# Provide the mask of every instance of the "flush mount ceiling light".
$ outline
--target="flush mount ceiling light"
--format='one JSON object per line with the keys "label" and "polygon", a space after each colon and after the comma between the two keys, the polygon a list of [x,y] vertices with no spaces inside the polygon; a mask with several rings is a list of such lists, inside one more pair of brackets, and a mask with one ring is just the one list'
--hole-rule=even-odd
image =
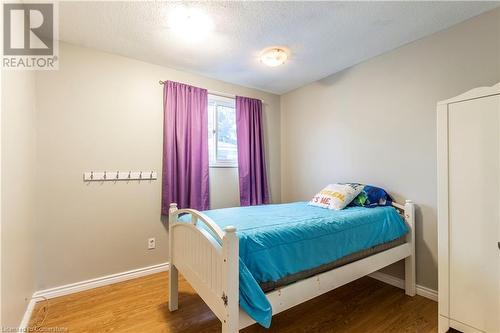
{"label": "flush mount ceiling light", "polygon": [[168,20],[170,29],[181,39],[189,42],[198,41],[204,38],[213,30],[214,26],[212,19],[200,9],[196,8],[178,7],[169,15],[169,20]]}
{"label": "flush mount ceiling light", "polygon": [[269,48],[262,51],[260,57],[260,61],[267,66],[271,67],[275,67],[284,64],[288,58],[288,51],[283,48],[277,47],[272,47],[274,48]]}

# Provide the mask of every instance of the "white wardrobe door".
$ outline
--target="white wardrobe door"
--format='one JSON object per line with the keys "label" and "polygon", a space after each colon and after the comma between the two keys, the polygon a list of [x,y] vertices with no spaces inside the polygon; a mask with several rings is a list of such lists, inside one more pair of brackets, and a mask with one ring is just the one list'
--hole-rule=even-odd
{"label": "white wardrobe door", "polygon": [[500,96],[492,96],[449,105],[449,181],[450,275],[449,279],[450,293],[450,315],[452,319],[486,332],[500,332],[499,320],[500,308],[500,252],[497,244],[500,234],[499,153]]}

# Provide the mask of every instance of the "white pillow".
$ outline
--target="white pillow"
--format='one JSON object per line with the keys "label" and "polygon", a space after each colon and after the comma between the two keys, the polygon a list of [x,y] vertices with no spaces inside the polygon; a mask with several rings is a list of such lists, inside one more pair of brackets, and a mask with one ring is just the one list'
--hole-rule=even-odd
{"label": "white pillow", "polygon": [[346,207],[363,189],[363,185],[355,184],[330,184],[313,197],[313,199],[309,203],[310,205],[336,210],[340,210]]}

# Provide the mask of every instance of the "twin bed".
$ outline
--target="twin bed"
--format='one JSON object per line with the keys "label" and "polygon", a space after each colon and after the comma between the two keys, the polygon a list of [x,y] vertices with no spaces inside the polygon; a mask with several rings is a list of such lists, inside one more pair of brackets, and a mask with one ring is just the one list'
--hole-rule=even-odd
{"label": "twin bed", "polygon": [[170,252],[169,308],[172,312],[178,308],[178,271],[182,274],[222,323],[222,332],[235,332],[256,322],[265,327],[269,327],[273,315],[306,301],[405,258],[405,290],[408,295],[415,296],[414,204],[407,200],[404,206],[393,202],[391,206],[373,208],[353,207],[338,211],[311,206],[304,202],[285,204],[230,208],[201,212],[190,209],[177,209],[176,204],[170,205],[169,224]]}

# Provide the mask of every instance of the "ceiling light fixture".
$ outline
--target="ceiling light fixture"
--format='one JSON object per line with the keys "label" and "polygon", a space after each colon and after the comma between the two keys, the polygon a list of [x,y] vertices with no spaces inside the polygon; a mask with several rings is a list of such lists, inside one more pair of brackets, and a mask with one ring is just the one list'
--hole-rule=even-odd
{"label": "ceiling light fixture", "polygon": [[288,52],[284,48],[274,47],[273,48],[269,48],[262,51],[260,57],[260,61],[264,64],[270,67],[275,67],[284,64],[288,58]]}
{"label": "ceiling light fixture", "polygon": [[169,18],[169,26],[180,38],[189,42],[198,41],[202,39],[213,30],[214,26],[212,19],[198,8],[179,7],[173,10]]}

